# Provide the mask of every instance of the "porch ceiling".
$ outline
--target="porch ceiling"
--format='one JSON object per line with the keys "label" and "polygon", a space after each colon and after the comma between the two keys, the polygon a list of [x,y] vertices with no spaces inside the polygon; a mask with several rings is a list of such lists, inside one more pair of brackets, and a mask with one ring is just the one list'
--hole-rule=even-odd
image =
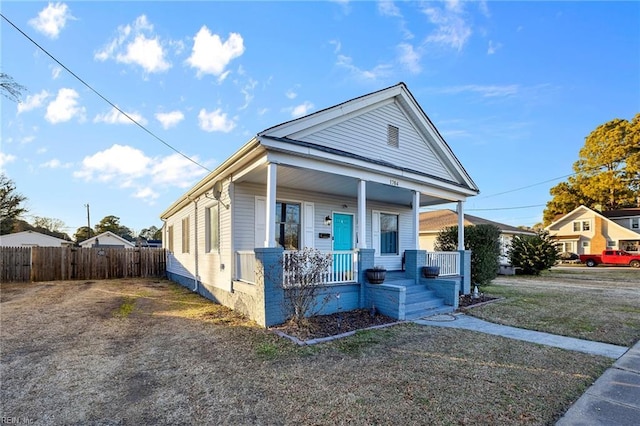
{"label": "porch ceiling", "polygon": [[[315,170],[298,168],[289,166],[279,165],[277,173],[277,186],[300,189],[305,191],[321,193],[350,198],[357,198],[357,190],[358,180],[351,177]],[[373,182],[367,182],[367,199],[408,206],[412,201],[412,191],[407,189]],[[257,184],[266,185],[267,175],[266,166],[255,169],[241,178],[237,182],[248,182]],[[452,201],[421,194],[420,206],[426,206],[447,203]]]}

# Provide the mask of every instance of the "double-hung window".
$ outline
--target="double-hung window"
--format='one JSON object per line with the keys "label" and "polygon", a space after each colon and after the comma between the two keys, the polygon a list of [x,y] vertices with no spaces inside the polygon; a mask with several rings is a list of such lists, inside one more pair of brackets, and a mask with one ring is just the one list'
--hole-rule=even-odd
{"label": "double-hung window", "polygon": [[397,255],[399,252],[399,241],[398,236],[399,232],[398,225],[399,222],[397,214],[381,213],[380,214],[380,253],[383,255],[390,255],[392,254]]}
{"label": "double-hung window", "polygon": [[286,250],[296,250],[300,249],[301,215],[301,206],[297,203],[282,202],[278,201],[276,204],[276,225],[275,229],[276,233],[276,239],[279,245]]}

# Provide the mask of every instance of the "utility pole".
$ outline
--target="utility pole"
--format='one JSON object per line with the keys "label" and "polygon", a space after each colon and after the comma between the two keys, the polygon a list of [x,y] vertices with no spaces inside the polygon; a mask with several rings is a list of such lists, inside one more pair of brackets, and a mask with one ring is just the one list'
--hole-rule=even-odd
{"label": "utility pole", "polygon": [[91,238],[91,234],[90,215],[90,209],[89,204],[85,204],[85,206],[87,210],[87,222],[88,234],[88,238]]}

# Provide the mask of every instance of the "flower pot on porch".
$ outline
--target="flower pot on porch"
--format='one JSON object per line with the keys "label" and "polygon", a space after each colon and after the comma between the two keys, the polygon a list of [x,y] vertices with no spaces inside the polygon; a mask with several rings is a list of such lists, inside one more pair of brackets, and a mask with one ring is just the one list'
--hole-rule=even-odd
{"label": "flower pot on porch", "polygon": [[379,284],[383,283],[386,277],[386,269],[373,268],[371,269],[367,269],[366,272],[366,276],[369,283],[374,284]]}
{"label": "flower pot on porch", "polygon": [[423,277],[428,278],[435,278],[439,276],[440,271],[440,267],[438,266],[423,266],[422,271]]}

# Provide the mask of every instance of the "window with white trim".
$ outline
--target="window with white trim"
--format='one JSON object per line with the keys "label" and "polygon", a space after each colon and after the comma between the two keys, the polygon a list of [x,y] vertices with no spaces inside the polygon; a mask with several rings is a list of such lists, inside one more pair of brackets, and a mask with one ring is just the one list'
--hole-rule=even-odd
{"label": "window with white trim", "polygon": [[399,241],[398,237],[399,233],[399,216],[396,214],[381,213],[380,214],[380,253],[383,255],[395,255],[399,254]]}
{"label": "window with white trim", "polygon": [[205,216],[206,226],[205,230],[206,240],[206,252],[211,253],[215,253],[219,252],[220,238],[219,205],[217,202],[216,204],[205,209]]}
{"label": "window with white trim", "polygon": [[640,227],[640,218],[631,218],[630,221],[630,228],[633,229],[639,229]]}
{"label": "window with white trim", "polygon": [[279,202],[276,202],[276,210],[275,214],[276,218],[276,239],[279,245],[286,250],[298,250],[302,247],[300,246],[301,212],[301,207],[299,203]]}
{"label": "window with white trim", "polygon": [[573,224],[573,232],[589,231],[591,227],[590,226],[590,221],[586,220],[587,221],[574,221]]}

